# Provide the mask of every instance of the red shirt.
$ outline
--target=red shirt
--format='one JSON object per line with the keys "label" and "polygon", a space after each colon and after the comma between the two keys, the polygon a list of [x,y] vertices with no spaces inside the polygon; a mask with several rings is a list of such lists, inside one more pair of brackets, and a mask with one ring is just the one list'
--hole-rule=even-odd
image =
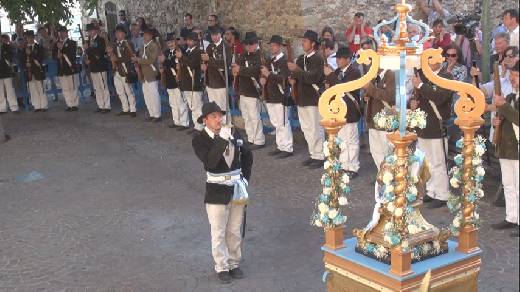
{"label": "red shirt", "polygon": [[444,49],[450,45],[451,41],[451,37],[450,33],[445,33],[442,38],[440,40],[436,38],[431,40],[427,42],[423,48],[423,49],[432,48],[436,48],[434,49],[440,48]]}
{"label": "red shirt", "polygon": [[[362,39],[361,38],[361,29],[360,27],[356,27],[356,29],[354,37],[350,43],[349,41],[349,48],[354,55],[360,48]],[[367,36],[368,35],[372,35],[373,33],[372,29],[369,27],[365,27],[364,30]],[[348,36],[352,33],[352,28],[350,28],[346,31],[346,36],[348,40]]]}
{"label": "red shirt", "polygon": [[238,40],[237,40],[234,45],[234,53],[238,55],[242,55],[244,51],[243,47],[240,41]]}

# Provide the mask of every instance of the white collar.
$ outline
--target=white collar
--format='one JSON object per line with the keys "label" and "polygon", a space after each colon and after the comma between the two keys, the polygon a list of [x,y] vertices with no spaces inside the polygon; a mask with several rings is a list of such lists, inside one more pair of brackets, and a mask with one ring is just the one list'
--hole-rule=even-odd
{"label": "white collar", "polygon": [[213,139],[215,138],[215,133],[212,131],[206,126],[205,125],[204,129],[209,136]]}
{"label": "white collar", "polygon": [[512,33],[518,33],[519,31],[519,25],[518,25],[515,27],[516,28],[511,31],[508,32]]}
{"label": "white collar", "polygon": [[348,70],[348,69],[350,66],[350,64],[349,64],[343,69],[340,70],[344,73]]}
{"label": "white collar", "polygon": [[284,55],[283,51],[282,51],[277,55],[275,56],[274,61],[275,62],[282,58]]}
{"label": "white collar", "polygon": [[214,43],[217,48],[220,44],[221,44],[223,39],[222,40],[222,37],[218,43]]}
{"label": "white collar", "polygon": [[198,46],[193,46],[195,47],[189,48],[185,51],[189,53],[191,52]]}
{"label": "white collar", "polygon": [[383,79],[387,71],[385,68],[379,75],[380,79]]}
{"label": "white collar", "polygon": [[312,51],[312,52],[308,54],[304,54],[305,59],[306,58],[309,58],[313,56],[316,52],[317,51]]}
{"label": "white collar", "polygon": [[145,49],[149,44],[153,42],[153,39],[151,40],[146,44],[144,45]]}
{"label": "white collar", "polygon": [[91,39],[94,40],[98,37],[98,34],[97,34]]}
{"label": "white collar", "polygon": [[327,58],[335,58],[336,56],[336,52],[334,52]]}

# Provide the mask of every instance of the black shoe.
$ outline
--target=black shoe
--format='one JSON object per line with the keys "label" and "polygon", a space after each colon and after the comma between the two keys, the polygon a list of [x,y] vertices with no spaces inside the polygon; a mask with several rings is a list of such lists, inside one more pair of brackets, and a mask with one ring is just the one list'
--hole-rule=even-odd
{"label": "black shoe", "polygon": [[177,130],[180,131],[184,131],[189,129],[189,127],[185,126],[177,126]]}
{"label": "black shoe", "polygon": [[304,166],[308,166],[312,164],[314,160],[311,158],[308,159],[302,162],[303,167]]}
{"label": "black shoe", "polygon": [[429,209],[435,209],[440,208],[446,206],[446,202],[441,200],[436,199],[432,199],[431,203],[428,206]]}
{"label": "black shoe", "polygon": [[258,150],[264,148],[265,148],[265,143],[264,145],[260,145],[254,144],[250,146],[250,150]]}
{"label": "black shoe", "polygon": [[6,111],[2,111],[1,113],[0,111],[0,115],[6,114],[8,112]]}
{"label": "black shoe", "polygon": [[230,275],[229,271],[224,271],[222,272],[218,272],[217,274],[217,278],[219,282],[223,284],[227,284],[231,283],[232,279]]}
{"label": "black shoe", "polygon": [[71,107],[67,107],[65,111],[67,112],[71,112],[72,110],[72,108]]}
{"label": "black shoe", "polygon": [[519,237],[519,225],[516,225],[516,226],[512,232],[511,232],[510,236],[513,237]]}
{"label": "black shoe", "polygon": [[269,156],[276,156],[282,153],[282,151],[278,149],[275,149],[275,150],[268,153]]}
{"label": "black shoe", "polygon": [[45,109],[40,109],[40,112],[47,112],[48,109],[44,108]]}
{"label": "black shoe", "polygon": [[104,109],[103,108],[102,113],[110,113],[111,111],[111,109]]}
{"label": "black shoe", "polygon": [[129,116],[132,118],[135,118],[136,116],[136,112],[130,112]]}
{"label": "black shoe", "polygon": [[169,125],[168,126],[168,127],[174,129],[178,128],[179,127],[175,124],[173,123]]}
{"label": "black shoe", "polygon": [[234,279],[240,279],[244,278],[244,274],[241,269],[237,267],[237,268],[232,269],[229,271],[229,275]]}
{"label": "black shoe", "polygon": [[423,203],[428,203],[433,201],[434,199],[427,195],[424,195],[423,199]]}
{"label": "black shoe", "polygon": [[80,109],[78,107],[74,106],[70,109],[72,109],[72,111],[77,111]]}
{"label": "black shoe", "polygon": [[153,118],[153,122],[156,123],[163,121],[162,120],[162,118],[160,117],[158,118]]}
{"label": "black shoe", "polygon": [[116,116],[122,116],[129,115],[129,112],[126,112],[122,111],[118,113],[117,112]]}
{"label": "black shoe", "polygon": [[150,116],[149,116],[145,118],[145,121],[150,122],[154,120],[154,118]]}
{"label": "black shoe", "polygon": [[353,179],[357,177],[358,175],[358,173],[353,171],[346,171],[347,174],[350,179]]}
{"label": "black shoe", "polygon": [[504,221],[494,224],[491,225],[492,228],[496,230],[502,230],[511,229],[517,227],[517,225],[513,223],[509,222],[505,220]]}
{"label": "black shoe", "polygon": [[324,160],[319,160],[313,159],[313,161],[308,167],[311,169],[315,169],[322,168],[324,164]]}
{"label": "black shoe", "polygon": [[102,109],[98,107],[94,112],[95,113],[101,113],[103,110]]}
{"label": "black shoe", "polygon": [[292,152],[281,151],[281,155],[280,153],[276,158],[280,159],[284,159],[289,157],[294,155],[293,154]]}
{"label": "black shoe", "polygon": [[39,109],[34,109],[34,111],[32,112],[36,113],[42,111]]}
{"label": "black shoe", "polygon": [[20,114],[21,113],[20,110],[15,110],[17,111],[12,111],[13,114]]}

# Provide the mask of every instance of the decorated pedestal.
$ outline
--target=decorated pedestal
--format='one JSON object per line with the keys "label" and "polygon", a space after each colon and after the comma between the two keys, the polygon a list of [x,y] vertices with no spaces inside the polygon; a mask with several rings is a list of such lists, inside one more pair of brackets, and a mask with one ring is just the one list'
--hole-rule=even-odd
{"label": "decorated pedestal", "polygon": [[[369,71],[359,79],[329,88],[320,96],[319,109],[322,119],[321,123],[329,136],[324,145],[326,160],[324,165],[325,171],[321,179],[323,191],[318,197],[311,220],[312,224],[325,229],[325,242],[323,246],[325,268],[324,279],[328,291],[477,291],[477,280],[481,262],[481,251],[478,245],[478,201],[483,197],[482,184],[484,173],[481,157],[485,151],[484,140],[480,137],[475,137],[475,132],[483,123],[481,116],[485,107],[484,96],[477,88],[469,84],[442,78],[436,75],[430,66],[444,61],[441,48],[422,51],[422,44],[429,39],[429,29],[427,25],[413,19],[408,15],[412,8],[404,2],[396,5],[397,16],[389,21],[384,21],[374,29],[379,48],[377,52],[361,49],[357,63],[370,65]],[[395,107],[385,109],[374,117],[374,122],[382,130],[386,130],[393,149],[385,158],[378,173],[375,188],[375,205],[371,220],[368,225],[361,229],[350,227],[343,207],[348,205],[348,196],[356,190],[350,189],[348,175],[343,172],[339,157],[343,143],[336,135],[344,125],[347,107],[343,99],[344,93],[360,89],[377,76],[380,69],[394,71],[396,76],[396,98]],[[456,166],[450,170],[450,183],[454,191],[447,204],[454,217],[452,226],[440,227],[432,225],[421,213],[422,200],[426,192],[426,183],[430,178],[427,159],[421,150],[416,147],[417,136],[413,130],[433,125],[426,125],[426,114],[419,109],[415,110],[407,109],[408,102],[406,89],[407,73],[415,69],[421,69],[425,77],[434,85],[457,92],[460,97],[455,106],[456,123],[464,133],[464,137],[456,144],[462,152],[455,157]],[[394,43],[380,36],[379,28],[384,25],[395,25],[396,29]],[[409,39],[407,29],[409,23],[420,27],[425,35],[422,39]],[[353,228],[354,237],[345,241],[344,234]],[[449,240],[450,236],[458,241]]]}

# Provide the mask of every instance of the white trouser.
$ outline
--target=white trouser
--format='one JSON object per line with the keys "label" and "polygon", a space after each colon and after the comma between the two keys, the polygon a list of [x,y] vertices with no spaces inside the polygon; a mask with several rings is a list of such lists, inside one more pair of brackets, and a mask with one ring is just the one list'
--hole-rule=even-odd
{"label": "white trouser", "polygon": [[500,159],[500,164],[502,175],[502,182],[504,187],[504,191],[506,206],[506,221],[517,224],[519,224],[519,169],[519,160]]}
{"label": "white trouser", "polygon": [[110,95],[107,82],[107,72],[92,72],[91,77],[96,96],[96,101],[99,109],[111,109],[110,102]]}
{"label": "white trouser", "polygon": [[189,125],[188,109],[186,103],[183,99],[179,88],[173,89],[166,89],[169,97],[169,102],[171,109],[173,122],[175,125],[188,127]]}
{"label": "white trouser", "polygon": [[[11,111],[18,111],[19,109],[13,85],[13,79],[12,77],[10,78],[6,78],[0,79],[0,112],[4,112],[7,111],[7,102]],[[4,89],[5,91],[5,96],[4,93]]]}
{"label": "white trouser", "polygon": [[211,237],[212,253],[215,263],[215,268],[216,272],[227,271],[238,267],[241,259],[241,229],[244,205],[240,205],[230,203],[226,205],[212,204],[205,204],[209,222],[211,226]]}
{"label": "white trouser", "polygon": [[63,76],[59,76],[59,79],[63,94],[67,107],[78,107],[79,103],[79,98],[76,92],[75,82],[74,75],[65,75]]}
{"label": "white trouser", "polygon": [[301,127],[304,134],[305,139],[308,145],[309,153],[312,159],[323,160],[325,159],[323,151],[324,135],[323,129],[320,124],[320,115],[317,106],[298,106],[298,114]]}
{"label": "white trouser", "polygon": [[341,129],[338,134],[338,138],[340,138],[346,147],[341,151],[339,159],[342,164],[342,168],[347,171],[359,172],[358,171],[360,167],[359,158],[359,138],[357,122],[353,123],[348,123],[343,127]]}
{"label": "white trouser", "polygon": [[447,139],[426,139],[418,138],[417,147],[425,153],[426,160],[429,164],[431,177],[426,184],[427,195],[432,198],[444,201],[448,200],[450,193],[446,161],[445,150],[447,150]]}
{"label": "white trouser", "polygon": [[119,98],[121,102],[123,112],[136,112],[136,102],[135,97],[131,89],[129,84],[126,82],[126,78],[121,76],[117,71],[114,76],[114,84]]}
{"label": "white trouser", "polygon": [[47,109],[48,107],[48,100],[47,96],[44,91],[43,86],[43,81],[35,80],[33,80],[28,82],[30,95],[31,97],[31,104],[33,105],[34,109]]}
{"label": "white trouser", "polygon": [[[221,109],[221,110],[225,111],[229,110],[227,107],[227,99],[226,88],[213,88],[207,87],[208,100],[209,102],[213,102],[214,101]],[[226,124],[227,121],[225,116],[224,115],[222,122],[222,124]]]}
{"label": "white trouser", "polygon": [[[291,127],[289,121],[288,117],[289,109],[285,106],[280,103],[266,103],[266,105],[270,121],[275,128],[277,148],[282,151],[293,153],[293,136]],[[285,114],[283,113],[285,109]]]}
{"label": "white trouser", "polygon": [[195,129],[200,131],[204,128],[204,124],[200,124],[196,121],[202,114],[202,92],[198,91],[184,91],[183,93],[185,98],[192,115],[192,119]]}
{"label": "white trouser", "polygon": [[161,118],[161,105],[160,96],[158,90],[158,81],[148,82],[144,81],[142,85],[143,92],[145,103],[147,107],[150,117],[155,118]]}
{"label": "white trouser", "polygon": [[245,123],[245,128],[248,139],[249,142],[256,145],[265,145],[265,137],[263,131],[263,127],[261,117],[260,115],[261,111],[261,107],[260,100],[257,98],[241,95],[239,105],[241,113]]}
{"label": "white trouser", "polygon": [[379,171],[381,163],[384,159],[387,154],[391,151],[390,143],[387,137],[387,132],[374,129],[369,129],[369,146],[371,154],[378,170]]}

